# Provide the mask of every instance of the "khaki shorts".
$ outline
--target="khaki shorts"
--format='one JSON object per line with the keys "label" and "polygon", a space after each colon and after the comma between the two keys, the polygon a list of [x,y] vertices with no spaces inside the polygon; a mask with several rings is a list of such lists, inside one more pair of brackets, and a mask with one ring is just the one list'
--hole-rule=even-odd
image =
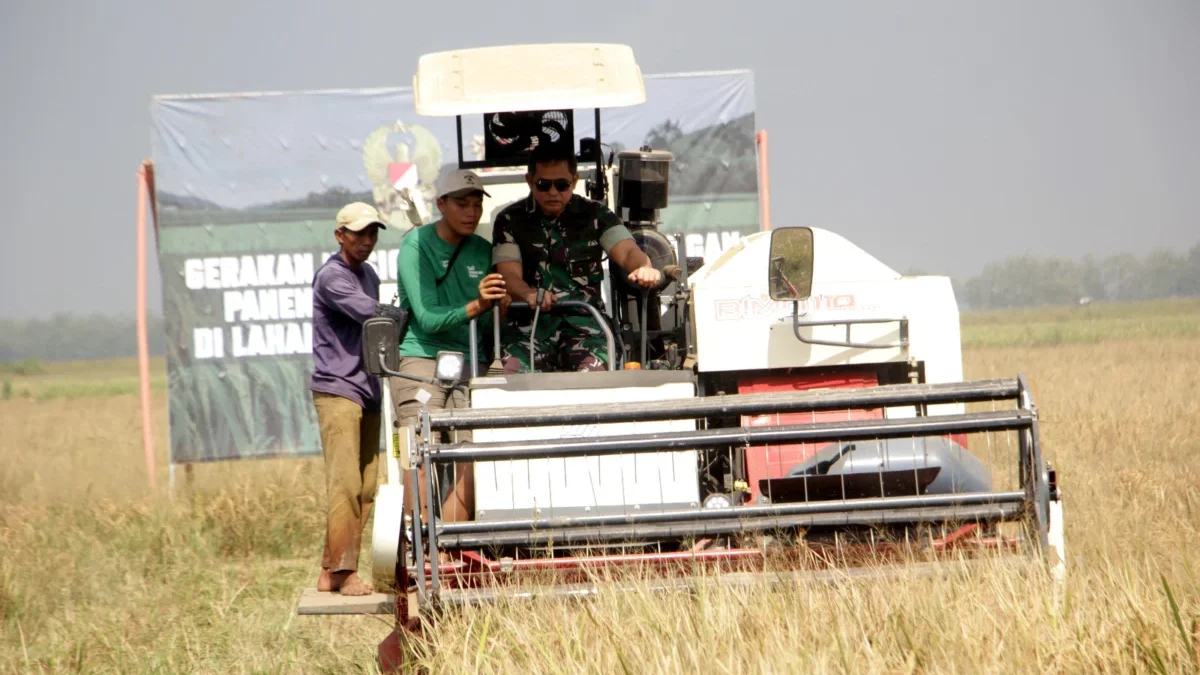
{"label": "khaki shorts", "polygon": [[[461,389],[450,392],[437,385],[390,376],[388,384],[394,408],[397,431],[407,426],[414,427],[416,437],[420,439],[420,430],[417,426],[419,411],[427,405],[430,411],[463,408],[469,407],[466,395]],[[397,372],[432,380],[435,374],[435,360],[430,358],[403,356]],[[450,465],[440,465],[436,478],[439,483],[440,503],[445,500],[453,486],[454,467]],[[470,442],[473,434],[468,430],[450,432],[450,438],[445,440],[443,432],[434,431],[433,438],[434,443],[455,442]],[[430,398],[424,405],[416,396],[422,390],[429,392]]]}
{"label": "khaki shorts", "polygon": [[[388,379],[389,387],[398,426],[416,426],[418,414],[422,407],[427,405],[430,411],[461,408],[468,408],[467,398],[462,390],[449,391],[437,385],[394,377]],[[401,358],[398,372],[430,380],[435,376],[435,359],[405,356]],[[452,442],[469,442],[471,438],[469,431],[453,432]],[[416,396],[423,389],[431,395],[427,404],[423,404]],[[440,437],[440,432],[435,432],[435,442],[444,442]],[[421,434],[418,428],[417,435]]]}

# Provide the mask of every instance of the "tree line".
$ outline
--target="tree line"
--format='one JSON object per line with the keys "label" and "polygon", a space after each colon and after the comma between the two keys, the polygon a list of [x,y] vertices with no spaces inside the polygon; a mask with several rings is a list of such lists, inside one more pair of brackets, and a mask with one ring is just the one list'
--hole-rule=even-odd
{"label": "tree line", "polygon": [[[1103,302],[1128,302],[1180,297],[1200,297],[1200,242],[1186,251],[1159,250],[1141,258],[1127,254],[1100,258],[1089,256],[1079,260],[1022,256],[986,265],[977,276],[964,280],[955,280],[954,285],[960,307],[967,310],[977,310]],[[0,319],[0,363],[12,363],[30,359],[50,361],[122,358],[136,356],[136,322],[133,316],[92,315],[88,316],[62,315],[43,319]],[[165,325],[162,317],[152,316],[147,323],[150,353],[158,357],[165,353]]]}
{"label": "tree line", "polygon": [[[51,318],[33,319],[0,319],[0,364],[33,359],[50,361],[63,360],[84,360],[132,357],[137,355],[136,319],[132,316],[90,315],[59,315]],[[163,318],[151,315],[148,320],[148,344],[151,354],[158,356],[165,353],[165,335]]]}
{"label": "tree line", "polygon": [[976,277],[954,283],[959,304],[966,309],[996,309],[1053,305],[1084,304],[1092,302],[1128,302],[1200,296],[1200,242],[1186,251],[1159,250],[1140,258],[1129,253],[1100,258],[1091,255],[1079,260],[1022,256],[986,265]]}

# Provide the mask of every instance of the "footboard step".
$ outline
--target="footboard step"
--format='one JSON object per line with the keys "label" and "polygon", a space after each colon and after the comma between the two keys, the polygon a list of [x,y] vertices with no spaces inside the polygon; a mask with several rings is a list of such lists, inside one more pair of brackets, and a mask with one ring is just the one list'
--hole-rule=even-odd
{"label": "footboard step", "polygon": [[298,615],[369,614],[393,614],[395,610],[395,595],[376,592],[362,596],[345,596],[335,592],[322,592],[313,587],[302,590],[297,611]]}

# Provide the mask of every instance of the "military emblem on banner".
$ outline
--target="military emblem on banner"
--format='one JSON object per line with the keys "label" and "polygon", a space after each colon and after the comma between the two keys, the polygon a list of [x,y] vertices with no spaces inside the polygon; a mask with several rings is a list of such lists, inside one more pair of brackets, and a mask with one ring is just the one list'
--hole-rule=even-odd
{"label": "military emblem on banner", "polygon": [[[407,125],[397,120],[396,124],[379,127],[366,138],[363,153],[364,168],[372,184],[374,199],[382,217],[393,227],[402,231],[431,221],[435,213],[435,187],[442,162],[441,148],[436,137],[427,129],[418,125]],[[394,151],[388,146],[394,142]]]}

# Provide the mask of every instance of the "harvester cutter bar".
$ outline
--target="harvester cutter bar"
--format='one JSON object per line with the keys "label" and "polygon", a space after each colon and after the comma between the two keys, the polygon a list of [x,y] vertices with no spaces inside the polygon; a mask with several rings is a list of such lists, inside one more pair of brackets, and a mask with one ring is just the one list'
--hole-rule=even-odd
{"label": "harvester cutter bar", "polygon": [[728,520],[748,518],[868,511],[883,509],[989,505],[1021,503],[1027,498],[1024,491],[989,493],[968,493],[840,500],[779,504],[764,506],[747,506],[650,512],[635,512],[615,515],[530,519],[487,522],[470,521],[438,524],[438,537],[443,540],[446,536],[509,531],[531,531],[570,527],[589,527],[712,520]]}
{"label": "harvester cutter bar", "polygon": [[624,582],[563,584],[539,588],[517,587],[507,588],[494,586],[447,589],[440,594],[438,600],[440,605],[455,607],[484,605],[503,599],[588,598],[611,592],[694,592],[702,586],[747,587],[757,590],[771,590],[801,583],[842,583],[851,581],[908,578],[927,578],[969,573],[973,569],[995,566],[999,562],[1015,566],[1029,565],[1022,558],[970,559],[825,569],[754,572],[732,572],[703,577],[684,577],[655,580],[639,580]]}
{"label": "harvester cutter bar", "polygon": [[525,408],[497,408],[436,410],[429,413],[430,428],[434,430],[526,427],[533,426],[590,424],[613,422],[637,422],[676,419],[696,419],[714,416],[730,416],[907,406],[919,406],[1004,400],[1016,400],[1020,391],[1016,377],[953,383],[884,385],[863,390],[823,390],[804,392],[714,395],[694,399],[564,406],[560,409],[542,407],[535,411]]}
{"label": "harvester cutter bar", "polygon": [[850,511],[730,518],[715,520],[697,520],[584,527],[561,527],[542,530],[481,532],[462,534],[442,534],[437,537],[439,544],[447,549],[477,548],[495,546],[533,546],[592,543],[718,536],[796,528],[861,526],[878,526],[919,523],[970,522],[989,522],[1016,518],[1024,513],[1024,504],[1019,501],[980,505],[880,509],[868,511]]}
{"label": "harvester cutter bar", "polygon": [[653,571],[661,575],[670,571],[694,572],[700,566],[713,570],[732,571],[761,571],[769,569],[812,569],[811,565],[839,561],[841,566],[850,561],[893,562],[910,560],[914,552],[923,551],[941,554],[949,552],[967,554],[992,551],[1015,551],[1021,548],[1021,539],[984,532],[977,523],[963,525],[940,537],[905,538],[903,542],[877,538],[857,542],[850,540],[835,543],[819,540],[805,542],[804,547],[769,551],[761,547],[743,548],[712,547],[713,539],[700,539],[695,547],[689,550],[630,553],[595,553],[582,546],[582,554],[492,559],[477,551],[462,549],[457,552],[458,560],[440,564],[442,575],[451,587],[475,586],[512,580],[512,575],[530,571],[551,572],[563,578],[582,575],[582,580],[598,572],[628,569]]}
{"label": "harvester cutter bar", "polygon": [[656,452],[742,445],[829,441],[871,440],[934,435],[1029,429],[1037,417],[1027,410],[1014,410],[911,418],[849,421],[747,428],[742,427],[587,438],[539,440],[532,441],[430,444],[427,457],[433,463],[515,460],[610,455],[640,452]]}

